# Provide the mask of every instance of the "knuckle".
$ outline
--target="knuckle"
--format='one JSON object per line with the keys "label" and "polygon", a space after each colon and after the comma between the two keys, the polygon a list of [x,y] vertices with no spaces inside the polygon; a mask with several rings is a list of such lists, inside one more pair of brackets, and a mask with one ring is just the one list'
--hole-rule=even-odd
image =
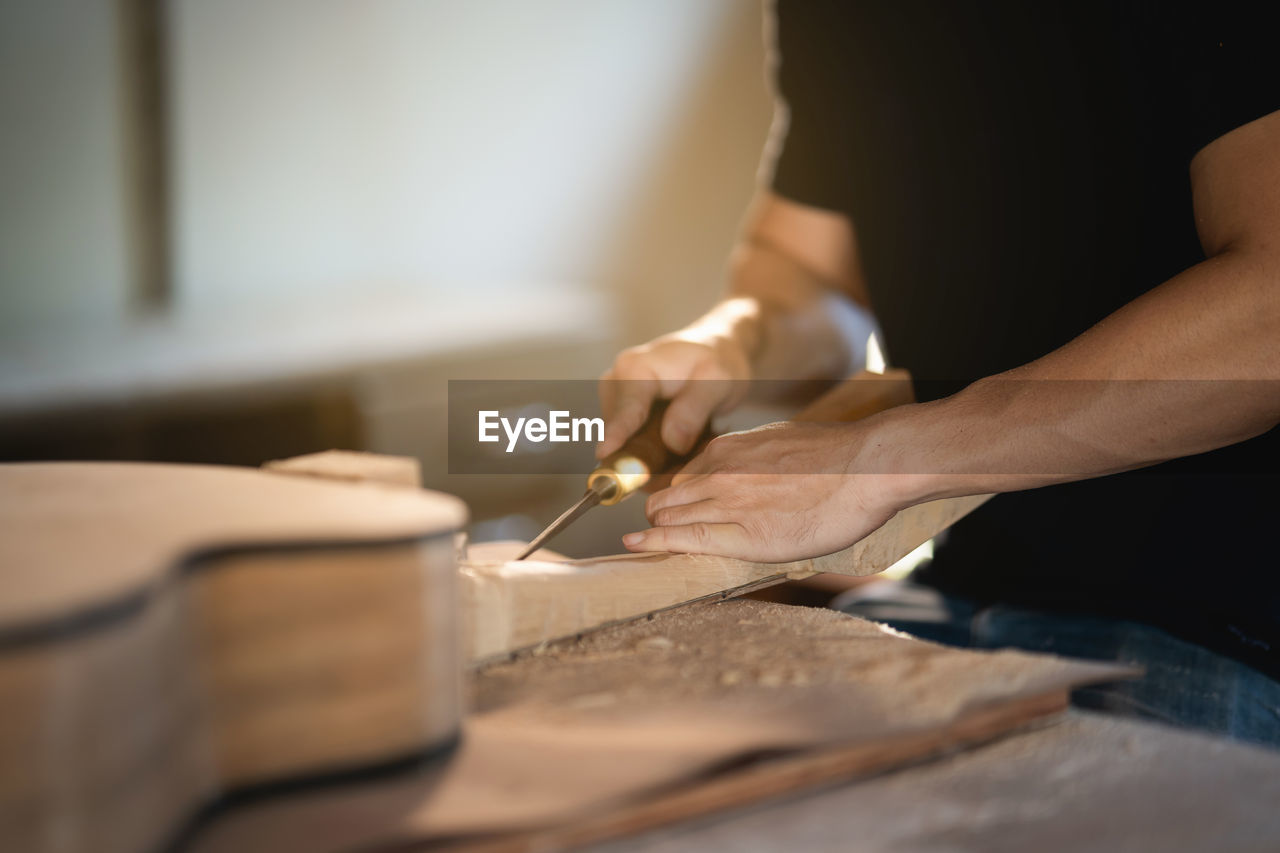
{"label": "knuckle", "polygon": [[633,378],[638,375],[641,371],[645,356],[633,349],[627,349],[618,354],[610,371],[610,378],[617,380],[625,380]]}
{"label": "knuckle", "polygon": [[613,371],[621,378],[631,378],[638,374],[643,374],[646,366],[653,358],[653,349],[645,345],[633,347],[628,347],[613,358]]}
{"label": "knuckle", "polygon": [[690,537],[695,544],[702,545],[707,544],[711,538],[711,532],[710,525],[704,522],[700,522],[689,525],[689,531]]}
{"label": "knuckle", "polygon": [[708,357],[701,366],[700,373],[700,378],[710,383],[715,383],[725,385],[724,390],[718,387],[714,389],[720,394],[727,390],[727,384],[733,377],[731,372],[718,357]]}

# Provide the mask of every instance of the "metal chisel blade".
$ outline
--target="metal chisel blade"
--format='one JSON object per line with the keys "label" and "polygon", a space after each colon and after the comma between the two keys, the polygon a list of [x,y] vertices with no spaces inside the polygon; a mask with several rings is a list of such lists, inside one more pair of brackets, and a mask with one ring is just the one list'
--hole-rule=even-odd
{"label": "metal chisel blade", "polygon": [[543,532],[538,535],[520,555],[514,559],[518,560],[525,559],[590,509],[599,504],[602,498],[602,494],[594,489],[588,489],[584,496],[549,525]]}

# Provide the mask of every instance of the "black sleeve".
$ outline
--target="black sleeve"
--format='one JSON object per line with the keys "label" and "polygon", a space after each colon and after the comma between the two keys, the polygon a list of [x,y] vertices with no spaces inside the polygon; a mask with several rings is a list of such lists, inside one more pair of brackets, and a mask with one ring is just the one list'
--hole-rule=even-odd
{"label": "black sleeve", "polygon": [[1280,31],[1280,5],[1272,3],[1242,2],[1238,0],[1221,0],[1208,9],[1200,6],[1198,20],[1192,20],[1195,60],[1190,64],[1200,71],[1191,85],[1193,94],[1187,119],[1191,125],[1192,153],[1234,129],[1280,109],[1280,49],[1275,38]]}
{"label": "black sleeve", "polygon": [[796,202],[847,213],[849,193],[848,180],[849,131],[845,125],[845,111],[839,103],[840,58],[830,35],[832,26],[840,26],[838,8],[828,0],[777,0],[775,5],[774,46],[775,88],[787,118],[773,171],[772,188],[775,193]]}

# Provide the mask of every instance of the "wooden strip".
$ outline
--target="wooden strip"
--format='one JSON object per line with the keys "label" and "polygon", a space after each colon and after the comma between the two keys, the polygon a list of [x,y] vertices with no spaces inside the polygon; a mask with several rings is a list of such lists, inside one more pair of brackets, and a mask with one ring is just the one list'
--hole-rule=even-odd
{"label": "wooden strip", "polygon": [[989,495],[935,501],[906,509],[860,542],[835,554],[789,563],[759,563],[709,555],[687,554],[623,554],[596,559],[559,562],[530,560],[513,562],[485,557],[484,546],[473,546],[461,570],[461,603],[465,616],[463,649],[467,659],[477,664],[518,650],[717,595],[734,594],[791,577],[806,577],[822,571],[861,576],[881,572],[982,503]]}
{"label": "wooden strip", "polygon": [[883,571],[990,499],[991,495],[978,495],[934,501],[911,507],[897,514],[873,533],[846,549],[797,564],[789,571],[793,573],[800,571],[811,573],[827,572],[857,576],[865,576]]}
{"label": "wooden strip", "polygon": [[873,373],[864,369],[834,386],[790,419],[794,421],[821,422],[847,422],[861,419],[893,407],[914,403],[914,390],[909,372],[903,369],[889,369],[882,373]]}

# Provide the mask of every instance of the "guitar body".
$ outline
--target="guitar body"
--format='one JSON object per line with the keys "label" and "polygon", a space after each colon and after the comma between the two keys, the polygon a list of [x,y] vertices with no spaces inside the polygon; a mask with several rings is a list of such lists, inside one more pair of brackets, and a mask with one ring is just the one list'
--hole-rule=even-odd
{"label": "guitar body", "polygon": [[456,739],[461,715],[454,535],[465,524],[466,510],[457,499],[425,491],[222,467],[96,463],[0,465],[0,849],[38,853],[136,853],[172,847],[221,806],[253,794],[410,766],[447,751]]}

